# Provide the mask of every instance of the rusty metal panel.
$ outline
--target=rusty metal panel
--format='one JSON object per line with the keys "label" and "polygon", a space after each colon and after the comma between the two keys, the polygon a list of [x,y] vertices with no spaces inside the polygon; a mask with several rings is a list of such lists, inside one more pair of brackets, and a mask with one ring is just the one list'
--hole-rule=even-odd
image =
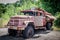
{"label": "rusty metal panel", "polygon": [[35,16],[35,23],[34,21],[35,26],[43,26],[43,17],[41,16]]}

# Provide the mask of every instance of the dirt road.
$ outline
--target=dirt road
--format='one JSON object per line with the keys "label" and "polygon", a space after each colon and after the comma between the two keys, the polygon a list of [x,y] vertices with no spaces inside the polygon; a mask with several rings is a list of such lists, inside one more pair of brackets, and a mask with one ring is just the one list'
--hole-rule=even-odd
{"label": "dirt road", "polygon": [[46,31],[40,30],[36,30],[34,37],[27,39],[22,38],[24,37],[16,37],[8,36],[8,34],[7,30],[8,32],[7,28],[0,28],[0,40],[60,40],[60,32],[58,31]]}

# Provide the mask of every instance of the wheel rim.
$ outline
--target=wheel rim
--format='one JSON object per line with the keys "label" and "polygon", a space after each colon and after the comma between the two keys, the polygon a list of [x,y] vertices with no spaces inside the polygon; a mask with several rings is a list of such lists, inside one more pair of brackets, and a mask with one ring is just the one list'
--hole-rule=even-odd
{"label": "wheel rim", "polygon": [[28,37],[32,37],[33,35],[33,31],[31,29],[28,33]]}

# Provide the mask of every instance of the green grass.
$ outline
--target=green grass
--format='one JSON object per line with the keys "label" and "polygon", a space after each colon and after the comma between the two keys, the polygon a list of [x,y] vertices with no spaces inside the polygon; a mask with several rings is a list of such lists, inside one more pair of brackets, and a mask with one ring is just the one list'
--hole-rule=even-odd
{"label": "green grass", "polygon": [[7,26],[8,20],[1,19],[0,22],[0,28],[6,27],[5,26],[6,24]]}
{"label": "green grass", "polygon": [[53,30],[58,31],[60,31],[60,28],[53,26]]}
{"label": "green grass", "polygon": [[3,27],[3,21],[4,20],[0,19],[0,27]]}

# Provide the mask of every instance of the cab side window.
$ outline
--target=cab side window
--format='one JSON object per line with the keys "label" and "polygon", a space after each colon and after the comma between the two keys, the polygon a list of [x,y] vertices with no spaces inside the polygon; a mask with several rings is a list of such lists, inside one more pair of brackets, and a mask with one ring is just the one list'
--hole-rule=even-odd
{"label": "cab side window", "polygon": [[44,16],[43,13],[40,13],[40,16]]}
{"label": "cab side window", "polygon": [[43,13],[38,12],[38,16],[43,16]]}
{"label": "cab side window", "polygon": [[38,16],[38,12],[34,12],[34,15],[37,16]]}
{"label": "cab side window", "polygon": [[41,12],[40,15],[41,16],[43,16]]}
{"label": "cab side window", "polygon": [[38,12],[36,12],[36,16],[38,16]]}

